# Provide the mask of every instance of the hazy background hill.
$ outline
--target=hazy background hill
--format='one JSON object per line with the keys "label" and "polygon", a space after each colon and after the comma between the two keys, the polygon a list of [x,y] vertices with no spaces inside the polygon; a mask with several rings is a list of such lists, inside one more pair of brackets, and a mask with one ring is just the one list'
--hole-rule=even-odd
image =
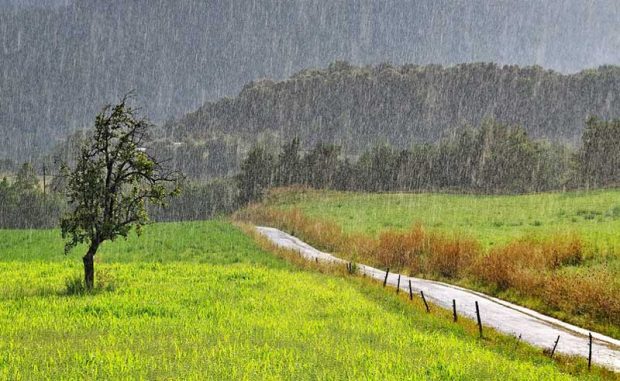
{"label": "hazy background hill", "polygon": [[462,64],[445,68],[438,65],[420,66],[411,65],[395,66],[384,64],[371,67],[354,67],[344,62],[336,62],[321,70],[305,70],[284,81],[263,80],[248,84],[237,97],[210,102],[166,129],[175,131],[174,140],[188,139],[202,141],[228,135],[244,136],[247,140],[262,136],[286,141],[298,136],[307,147],[319,142],[333,142],[343,146],[345,152],[358,153],[379,142],[406,149],[414,143],[434,142],[461,127],[478,125],[487,118],[506,124],[522,125],[531,137],[573,142],[580,139],[587,117],[593,115],[606,119],[620,117],[620,67],[612,66],[566,75],[536,67],[499,66],[494,64]]}
{"label": "hazy background hill", "polygon": [[[529,138],[576,147],[580,146],[587,119],[592,115],[605,120],[620,118],[620,66],[605,66],[572,74],[562,74],[535,66],[531,67],[477,63],[444,67],[437,65],[411,65],[395,66],[387,64],[361,67],[338,61],[322,69],[305,69],[283,81],[263,80],[249,82],[237,96],[212,101],[176,120],[163,123],[150,147],[161,157],[172,159],[174,165],[193,178],[212,178],[236,174],[252,145],[258,144],[272,152],[278,152],[281,146],[295,138],[300,139],[300,149],[307,152],[321,143],[338,145],[341,154],[354,160],[372,147],[386,144],[397,149],[407,149],[417,145],[449,140],[463,133],[469,127],[477,128],[489,122],[522,127]],[[53,151],[62,157],[73,150],[64,143]]]}
{"label": "hazy background hill", "polygon": [[[75,2],[64,0],[28,1],[0,0],[0,158],[10,157],[17,161],[28,159],[32,154],[52,147],[70,131],[90,124],[94,115],[104,103],[116,101],[120,95],[134,88],[146,115],[157,121],[178,117],[222,96],[237,94],[245,83],[263,77],[283,79],[307,67],[323,67],[339,58],[360,65],[384,63],[447,64],[465,62],[490,61],[502,64],[537,65],[567,73],[605,64],[619,64],[620,58],[620,4],[616,0],[584,1],[549,0],[544,2],[519,0],[497,2],[437,0],[405,1],[229,1],[104,1],[86,0]],[[539,133],[571,132],[573,124],[554,126],[553,132]],[[429,125],[426,132],[442,130]],[[324,110],[327,119],[334,110]],[[578,109],[566,115],[579,115]],[[444,84],[436,83],[434,87],[441,89]]]}

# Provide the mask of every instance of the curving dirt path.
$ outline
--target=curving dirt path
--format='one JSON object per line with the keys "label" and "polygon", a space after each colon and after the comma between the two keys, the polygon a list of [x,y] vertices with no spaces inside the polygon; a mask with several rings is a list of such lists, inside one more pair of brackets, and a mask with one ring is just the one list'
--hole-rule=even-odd
{"label": "curving dirt path", "polygon": [[[560,339],[555,352],[587,358],[589,349],[588,338],[589,331],[541,314],[532,310],[477,292],[444,283],[401,275],[400,287],[408,293],[408,281],[411,281],[414,292],[423,291],[426,298],[435,304],[447,309],[452,309],[453,300],[456,300],[458,315],[463,315],[476,320],[475,302],[478,302],[483,325],[490,326],[501,332],[517,336],[521,335],[522,340],[542,348],[551,348],[559,335]],[[264,227],[257,227],[258,231],[278,246],[294,250],[307,259],[346,264],[347,261],[316,249],[293,236],[274,228]],[[597,333],[593,332],[592,362],[620,372],[620,341]],[[381,281],[385,279],[385,271],[358,263],[359,272]],[[390,273],[386,283],[396,287],[399,275]]]}

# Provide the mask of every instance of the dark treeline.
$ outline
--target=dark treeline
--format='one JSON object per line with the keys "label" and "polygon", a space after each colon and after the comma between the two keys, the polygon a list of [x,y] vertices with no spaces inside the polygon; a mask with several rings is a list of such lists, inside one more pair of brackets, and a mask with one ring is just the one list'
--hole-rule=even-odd
{"label": "dark treeline", "polygon": [[[251,201],[259,200],[268,188],[282,186],[301,185],[313,188],[373,192],[400,191],[445,191],[489,194],[502,193],[523,193],[566,189],[612,187],[620,184],[620,119],[608,121],[593,117],[587,120],[580,148],[533,139],[521,128],[486,120],[479,128],[463,128],[436,143],[413,144],[409,149],[398,149],[387,144],[377,145],[356,157],[344,155],[339,145],[319,143],[309,150],[302,149],[301,141],[296,138],[282,145],[279,151],[259,145],[249,150],[237,176],[202,182],[187,179],[180,196],[173,199],[167,207],[150,209],[154,221],[198,220],[228,214]],[[12,182],[4,178],[0,183],[0,228],[39,228],[56,226],[61,213],[65,210],[62,179],[58,176],[49,179],[45,188],[31,165],[27,163],[20,167]]]}
{"label": "dark treeline", "polygon": [[27,162],[20,167],[13,182],[9,182],[6,177],[0,180],[0,228],[31,228],[52,227],[58,225],[58,218],[64,209],[65,204],[61,195],[53,190],[54,185],[44,189],[33,167]]}
{"label": "dark treeline", "polygon": [[298,138],[282,146],[277,155],[260,146],[253,147],[242,165],[237,180],[239,191],[239,202],[243,204],[260,198],[268,188],[276,186],[303,185],[315,188],[374,192],[389,191],[453,191],[483,193],[523,193],[583,187],[590,188],[620,185],[620,152],[617,148],[620,143],[620,120],[605,121],[591,117],[587,122],[580,150],[564,145],[530,138],[523,128],[516,126],[507,126],[487,119],[479,128],[463,128],[437,143],[417,144],[408,149],[399,150],[389,145],[378,145],[354,159],[343,155],[338,145],[318,143],[311,150],[303,152]]}
{"label": "dark treeline", "polygon": [[187,182],[181,187],[182,191],[178,197],[172,199],[166,207],[154,208],[150,209],[150,215],[153,220],[158,221],[204,220],[224,215],[230,214],[238,208],[237,193],[237,189],[232,179],[218,179],[206,183],[194,182]]}
{"label": "dark treeline", "polygon": [[[61,177],[55,177],[44,191],[41,179],[35,173],[34,169],[29,163],[25,163],[11,182],[6,177],[0,180],[0,229],[18,229],[49,228],[58,226],[59,219],[66,210],[66,201],[64,197]],[[149,213],[153,221],[205,220],[233,212],[238,207],[237,196],[237,189],[232,179],[221,179],[203,183],[188,181],[182,185],[182,192],[180,196],[172,199],[167,207],[151,207]]]}

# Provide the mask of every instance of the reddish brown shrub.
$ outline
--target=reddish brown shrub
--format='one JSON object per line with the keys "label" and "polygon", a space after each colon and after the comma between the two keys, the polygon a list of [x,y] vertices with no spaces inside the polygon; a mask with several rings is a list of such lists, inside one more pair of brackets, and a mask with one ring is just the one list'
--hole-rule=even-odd
{"label": "reddish brown shrub", "polygon": [[478,259],[475,263],[471,270],[475,277],[487,283],[494,285],[501,290],[504,290],[511,286],[512,280],[512,275],[515,271],[515,263],[509,260],[505,260],[503,253],[497,250],[493,250],[487,255]]}
{"label": "reddish brown shrub", "polygon": [[418,273],[422,272],[422,260],[425,253],[430,249],[429,236],[422,227],[422,226],[418,224],[413,226],[404,236],[404,244],[406,248],[405,255],[406,260],[405,265],[414,273]]}
{"label": "reddish brown shrub", "polygon": [[525,294],[532,294],[532,287],[539,287],[546,273],[565,265],[575,265],[582,262],[582,242],[575,234],[566,236],[557,236],[552,239],[542,242],[530,237],[518,240],[505,245],[491,249],[487,255],[480,258],[472,269],[472,273],[478,278],[503,290],[512,287]]}
{"label": "reddish brown shrub", "polygon": [[446,237],[445,235],[433,234],[429,238],[430,246],[428,251],[427,264],[427,271],[454,279],[464,273],[469,268],[473,260],[480,254],[480,246],[476,241],[460,237]]}
{"label": "reddish brown shrub", "polygon": [[480,279],[488,283],[495,285],[499,290],[504,290],[526,282],[521,282],[519,278],[523,273],[522,269],[535,270],[540,270],[545,268],[545,260],[541,253],[540,249],[533,245],[531,241],[519,240],[506,245],[494,248],[485,256],[480,258],[471,271]]}
{"label": "reddish brown shrub", "polygon": [[548,305],[575,315],[589,315],[616,325],[620,323],[620,285],[608,271],[598,271],[587,274],[555,274],[548,276],[540,296]]}
{"label": "reddish brown shrub", "polygon": [[582,248],[582,242],[580,238],[573,234],[566,235],[556,235],[553,239],[542,244],[542,250],[547,262],[547,267],[553,269],[568,265],[577,265],[581,263],[583,259]]}
{"label": "reddish brown shrub", "polygon": [[403,234],[391,231],[387,231],[379,234],[378,243],[375,253],[375,258],[381,266],[400,270],[403,266],[405,261],[405,255],[404,238]]}
{"label": "reddish brown shrub", "polygon": [[366,261],[369,263],[373,263],[375,259],[375,254],[377,250],[378,240],[371,237],[367,235],[359,233],[349,234],[349,245],[352,256],[358,260]]}

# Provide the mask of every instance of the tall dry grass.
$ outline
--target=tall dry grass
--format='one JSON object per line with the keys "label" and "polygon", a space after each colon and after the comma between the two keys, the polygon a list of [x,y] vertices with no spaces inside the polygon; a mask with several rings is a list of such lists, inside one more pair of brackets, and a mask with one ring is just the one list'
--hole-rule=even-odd
{"label": "tall dry grass", "polygon": [[380,265],[397,269],[401,269],[406,268],[413,272],[417,272],[421,271],[422,265],[422,258],[429,248],[429,241],[426,232],[419,225],[413,227],[410,231],[403,233],[391,231],[386,231],[380,234],[374,245],[374,250],[366,254],[378,261]]}
{"label": "tall dry grass", "polygon": [[308,218],[298,209],[293,209],[284,211],[271,208],[265,208],[258,205],[251,205],[245,209],[236,213],[234,218],[243,221],[250,221],[255,224],[276,227],[289,232],[303,240],[310,242],[318,246],[327,251],[336,252],[341,252],[347,241],[347,237],[340,226],[333,222]]}
{"label": "tall dry grass", "polygon": [[458,236],[454,237],[447,237],[443,235],[434,234],[430,236],[430,244],[427,261],[428,266],[427,271],[433,273],[449,278],[455,278],[466,275],[473,262],[481,253],[481,248],[478,242],[470,238]]}
{"label": "tall dry grass", "polygon": [[590,316],[615,326],[620,325],[620,286],[611,273],[604,271],[598,271],[585,274],[568,274],[564,273],[548,274],[539,296],[552,307],[573,315]]}
{"label": "tall dry grass", "polygon": [[342,254],[351,259],[362,260],[377,266],[408,271],[413,274],[430,274],[453,278],[465,273],[473,261],[480,253],[480,246],[475,240],[464,237],[427,232],[421,225],[415,225],[409,230],[404,232],[390,231],[383,232],[376,238],[360,234],[347,234],[336,224],[330,221],[312,219],[304,215],[299,209],[281,210],[257,206],[251,206],[237,213],[235,217],[240,220],[251,221],[256,224],[276,227],[286,231],[324,250]]}
{"label": "tall dry grass", "polygon": [[499,290],[505,290],[512,287],[520,291],[529,290],[533,288],[539,288],[541,280],[537,274],[543,274],[567,265],[579,265],[583,259],[582,248],[583,244],[580,238],[573,234],[557,236],[542,242],[530,237],[517,240],[502,246],[491,249],[487,255],[480,256],[472,268],[472,274],[479,279],[496,286]]}

